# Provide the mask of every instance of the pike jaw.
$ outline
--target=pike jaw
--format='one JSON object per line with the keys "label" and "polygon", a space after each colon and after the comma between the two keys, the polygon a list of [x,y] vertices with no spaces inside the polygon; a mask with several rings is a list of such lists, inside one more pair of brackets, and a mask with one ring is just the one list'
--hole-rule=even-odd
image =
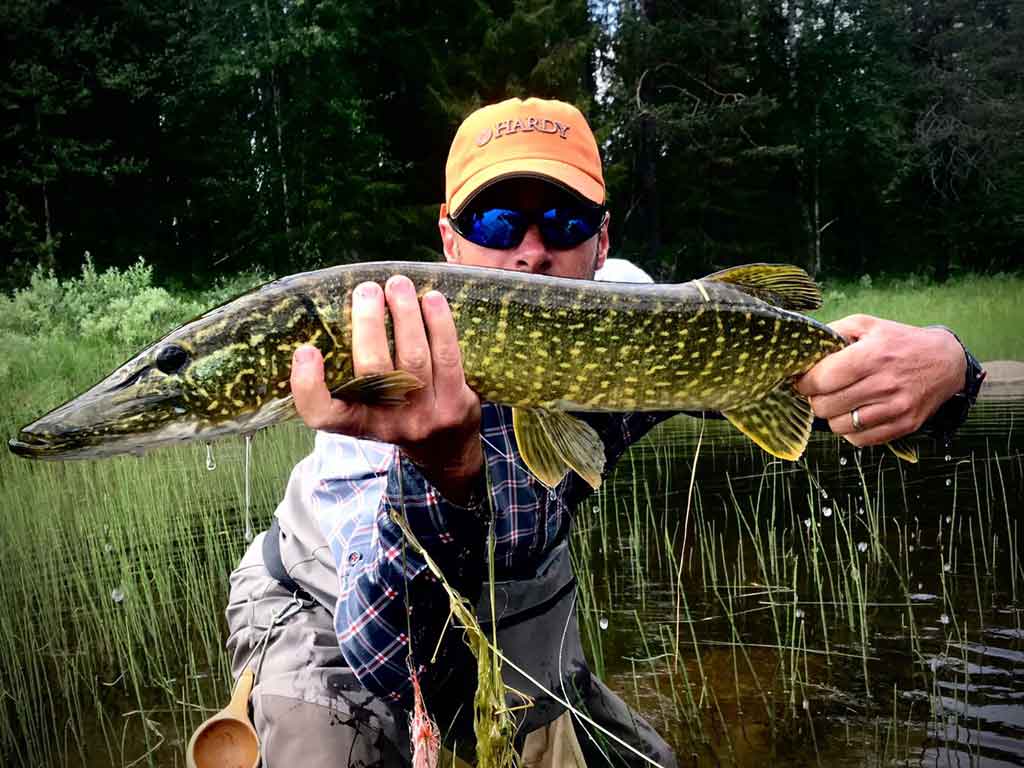
{"label": "pike jaw", "polygon": [[198,419],[190,415],[183,392],[181,372],[189,363],[189,350],[178,344],[164,341],[146,349],[90,389],[20,430],[18,437],[9,441],[9,448],[17,455],[35,458],[93,458],[125,453],[140,453],[152,447],[201,437],[202,428]]}
{"label": "pike jaw", "polygon": [[258,362],[238,354],[240,347],[252,351],[249,344],[235,344],[233,349],[218,348],[204,331],[213,318],[206,317],[180,328],[131,359],[90,389],[22,429],[16,439],[8,441],[11,452],[29,458],[72,459],[96,458],[128,453],[139,454],[156,447],[193,440],[211,440],[230,434],[250,433],[291,414],[291,400],[286,385],[271,393],[255,383]]}

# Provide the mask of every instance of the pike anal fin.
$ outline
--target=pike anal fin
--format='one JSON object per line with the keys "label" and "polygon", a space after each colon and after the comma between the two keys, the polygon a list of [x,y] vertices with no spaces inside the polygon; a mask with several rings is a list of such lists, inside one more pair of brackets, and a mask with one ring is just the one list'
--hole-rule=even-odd
{"label": "pike anal fin", "polygon": [[761,399],[735,408],[723,411],[723,415],[737,428],[767,452],[777,457],[792,461],[798,460],[806,448],[811,432],[813,421],[813,413],[808,399],[793,388],[791,382],[787,381]]}
{"label": "pike anal fin", "polygon": [[513,408],[513,426],[517,444],[524,463],[539,481],[551,489],[571,470],[575,471],[593,488],[600,487],[605,461],[604,444],[594,429],[579,419],[563,412],[540,409],[529,409]]}
{"label": "pike anal fin", "polygon": [[[723,415],[735,426],[767,452],[779,458],[794,461],[801,457],[807,446],[813,425],[813,413],[808,399],[798,392],[787,382],[763,398],[735,409],[723,410]],[[918,449],[909,438],[900,438],[886,443],[890,451],[903,461],[915,464],[919,461]]]}
{"label": "pike anal fin", "polygon": [[408,394],[423,387],[422,382],[413,375],[405,371],[398,370],[384,373],[372,374],[354,378],[331,391],[332,396],[351,402],[373,405],[399,406],[405,404]]}

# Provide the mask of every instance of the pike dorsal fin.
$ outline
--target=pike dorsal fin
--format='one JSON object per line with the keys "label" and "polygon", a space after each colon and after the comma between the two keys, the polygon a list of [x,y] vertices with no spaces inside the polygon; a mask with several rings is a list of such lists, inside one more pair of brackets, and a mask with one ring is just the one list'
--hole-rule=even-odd
{"label": "pike dorsal fin", "polygon": [[723,415],[736,427],[767,452],[779,458],[794,461],[800,458],[808,444],[813,422],[813,413],[808,398],[796,392],[789,380],[762,398],[739,407],[723,411]]}
{"label": "pike dorsal fin", "polygon": [[399,370],[383,373],[372,374],[351,379],[333,390],[331,395],[340,399],[370,405],[386,405],[395,406],[404,405],[408,394],[423,387],[422,381],[406,371]]}
{"label": "pike dorsal fin", "polygon": [[703,280],[727,283],[748,294],[786,310],[799,311],[808,311],[821,307],[821,295],[819,287],[803,269],[790,265],[764,264],[749,264],[725,269],[707,276]]}
{"label": "pike dorsal fin", "polygon": [[543,409],[529,409],[513,408],[513,426],[519,451],[526,466],[546,487],[553,488],[571,470],[576,471],[593,489],[599,487],[605,462],[604,444],[592,427],[579,419],[563,412]]}

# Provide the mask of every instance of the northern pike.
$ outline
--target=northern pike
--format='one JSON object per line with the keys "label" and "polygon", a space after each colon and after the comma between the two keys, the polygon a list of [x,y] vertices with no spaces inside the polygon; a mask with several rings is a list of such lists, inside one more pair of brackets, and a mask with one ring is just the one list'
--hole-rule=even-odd
{"label": "northern pike", "polygon": [[19,456],[57,459],[88,458],[140,452],[163,445],[251,433],[295,416],[289,385],[292,354],[300,345],[313,344],[323,353],[328,386],[336,396],[362,402],[398,404],[421,383],[404,371],[354,378],[351,351],[351,292],[360,283],[405,274],[421,294],[435,288],[447,297],[457,327],[467,384],[485,400],[512,406],[516,441],[526,465],[543,482],[552,487],[572,468],[596,488],[604,465],[604,449],[595,431],[571,413],[595,411],[716,410],[766,451],[783,459],[798,460],[808,443],[813,417],[809,401],[792,387],[793,379],[848,343],[828,326],[799,313],[821,305],[817,285],[797,267],[759,264],[735,267],[683,284],[615,284],[447,264],[380,262],[338,266],[291,276],[270,283],[206,313],[147,347],[91,388],[23,429],[8,445]]}

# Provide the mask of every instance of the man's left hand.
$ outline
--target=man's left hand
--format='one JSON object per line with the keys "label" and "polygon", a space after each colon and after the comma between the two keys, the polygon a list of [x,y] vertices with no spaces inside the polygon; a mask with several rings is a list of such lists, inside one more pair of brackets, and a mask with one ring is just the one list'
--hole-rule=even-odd
{"label": "man's left hand", "polygon": [[[848,347],[823,359],[797,382],[796,389],[809,397],[815,415],[828,420],[831,430],[857,446],[881,444],[914,432],[948,399],[964,388],[966,364],[963,348],[952,334],[940,328],[921,328],[865,315],[851,315],[829,325],[852,343]],[[858,409],[861,430],[855,427],[852,416],[853,409]]]}

